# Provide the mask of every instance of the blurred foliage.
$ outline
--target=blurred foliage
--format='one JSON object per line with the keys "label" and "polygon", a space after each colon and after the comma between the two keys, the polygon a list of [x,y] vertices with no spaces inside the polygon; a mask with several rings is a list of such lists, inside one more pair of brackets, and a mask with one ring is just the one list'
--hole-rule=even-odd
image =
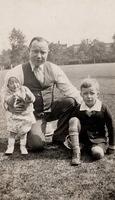
{"label": "blurred foliage", "polygon": [[27,61],[29,57],[28,56],[28,49],[26,45],[25,46],[26,39],[25,41],[25,36],[20,30],[16,30],[14,27],[9,37],[9,39],[11,47],[11,62],[12,66],[15,66],[21,63],[21,62],[25,62]]}
{"label": "blurred foliage", "polygon": [[28,61],[29,57],[28,51],[28,47],[25,44],[26,41],[25,38],[24,34],[19,30],[17,30],[14,28],[13,28],[10,34],[9,39],[10,44],[11,48],[12,49],[4,50],[3,50],[0,56],[0,62],[1,68],[6,69],[12,68],[13,67],[21,63],[24,63]]}
{"label": "blurred foliage", "polygon": [[0,56],[0,57],[1,68],[5,69],[3,68],[8,69],[9,69],[11,65],[11,50],[9,49],[7,50],[3,50]]}
{"label": "blurred foliage", "polygon": [[[63,65],[75,64],[100,63],[115,62],[115,33],[112,38],[114,42],[110,43],[105,43],[96,39],[93,40],[85,39],[80,42],[80,44],[76,44],[69,46],[66,45],[68,44],[60,44],[60,42],[56,43],[50,43],[49,45],[49,49],[48,60],[56,64]],[[17,30],[13,28],[10,34],[9,39],[11,49],[5,50],[2,51],[0,57],[0,63],[1,69],[8,69],[13,67],[19,64],[27,62],[29,59],[29,55],[28,48],[25,43],[26,43],[25,35],[19,30]]]}

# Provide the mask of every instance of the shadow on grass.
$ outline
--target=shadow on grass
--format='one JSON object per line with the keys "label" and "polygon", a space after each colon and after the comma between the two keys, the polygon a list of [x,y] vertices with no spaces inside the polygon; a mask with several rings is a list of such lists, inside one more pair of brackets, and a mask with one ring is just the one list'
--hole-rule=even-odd
{"label": "shadow on grass", "polygon": [[[21,155],[20,150],[19,140],[16,140],[14,152],[13,154],[8,156],[8,159],[11,160],[16,160],[20,161],[25,160],[38,160],[36,159],[45,160],[45,159],[52,160],[54,159],[59,160],[71,160],[71,156],[72,154],[71,150],[67,149],[64,145],[57,145],[50,143],[52,144],[46,144],[44,148],[45,149],[33,151],[29,149],[28,150],[28,155]],[[5,155],[5,153],[7,146],[7,138],[0,138],[0,153],[1,153]],[[92,162],[92,161],[91,157],[83,152],[81,155],[81,161],[86,163],[88,162]]]}

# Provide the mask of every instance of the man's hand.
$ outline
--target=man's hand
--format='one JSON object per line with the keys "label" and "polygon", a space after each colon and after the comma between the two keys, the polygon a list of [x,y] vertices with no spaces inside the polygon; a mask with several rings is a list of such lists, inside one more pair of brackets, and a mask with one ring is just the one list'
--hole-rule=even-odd
{"label": "man's hand", "polygon": [[111,155],[109,154],[115,154],[115,149],[108,148],[107,150],[107,154]]}
{"label": "man's hand", "polygon": [[14,107],[10,106],[8,108],[9,111],[16,114],[20,114],[25,110],[25,106],[21,105],[18,105]]}

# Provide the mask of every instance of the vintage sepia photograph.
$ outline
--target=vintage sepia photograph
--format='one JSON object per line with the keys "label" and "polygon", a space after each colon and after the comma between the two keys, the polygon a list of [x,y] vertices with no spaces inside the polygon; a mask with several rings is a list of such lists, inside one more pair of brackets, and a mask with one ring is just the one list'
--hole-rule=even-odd
{"label": "vintage sepia photograph", "polygon": [[115,0],[19,0],[0,0],[0,200],[115,200]]}

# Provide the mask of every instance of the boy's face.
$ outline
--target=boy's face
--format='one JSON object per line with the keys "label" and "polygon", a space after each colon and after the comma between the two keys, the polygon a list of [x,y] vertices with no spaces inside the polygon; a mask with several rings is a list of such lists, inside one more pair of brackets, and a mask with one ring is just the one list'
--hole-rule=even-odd
{"label": "boy's face", "polygon": [[86,105],[91,108],[93,106],[94,106],[95,103],[98,97],[99,93],[95,87],[93,86],[86,88],[82,88],[81,91],[81,95]]}
{"label": "boy's face", "polygon": [[29,52],[30,59],[32,63],[35,67],[39,67],[39,65],[43,64],[46,60],[47,59],[48,51],[48,45],[46,41],[40,41],[40,42],[36,40],[32,42]]}
{"label": "boy's face", "polygon": [[16,92],[20,87],[20,83],[19,82],[16,78],[12,77],[13,78],[9,78],[8,83],[7,87],[8,85],[8,87],[12,92]]}

